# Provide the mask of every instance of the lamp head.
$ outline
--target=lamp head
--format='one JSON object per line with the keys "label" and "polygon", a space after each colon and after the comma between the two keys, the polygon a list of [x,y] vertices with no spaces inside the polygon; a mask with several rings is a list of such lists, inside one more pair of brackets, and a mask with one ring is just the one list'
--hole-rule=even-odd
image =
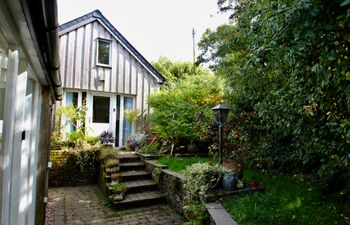
{"label": "lamp head", "polygon": [[214,114],[216,123],[219,125],[221,125],[225,123],[227,119],[230,108],[222,104],[220,104],[212,108],[212,110]]}

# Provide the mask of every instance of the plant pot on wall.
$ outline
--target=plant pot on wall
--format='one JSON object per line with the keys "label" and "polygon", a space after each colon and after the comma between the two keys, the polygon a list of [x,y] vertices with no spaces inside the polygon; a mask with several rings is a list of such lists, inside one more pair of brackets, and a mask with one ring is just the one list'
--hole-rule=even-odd
{"label": "plant pot on wall", "polygon": [[226,168],[231,170],[236,175],[238,179],[242,179],[243,177],[243,160],[227,159],[223,161],[223,166]]}

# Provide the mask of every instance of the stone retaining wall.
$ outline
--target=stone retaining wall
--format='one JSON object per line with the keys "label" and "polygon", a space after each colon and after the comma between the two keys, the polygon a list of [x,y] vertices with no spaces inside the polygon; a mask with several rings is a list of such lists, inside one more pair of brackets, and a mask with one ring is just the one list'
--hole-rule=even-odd
{"label": "stone retaining wall", "polygon": [[100,164],[99,155],[99,150],[51,150],[50,155],[50,160],[52,163],[52,167],[49,172],[49,186],[53,187],[70,186],[76,186],[89,184],[93,184],[98,182]]}
{"label": "stone retaining wall", "polygon": [[184,214],[183,207],[183,205],[184,191],[182,182],[183,176],[182,174],[166,169],[166,166],[162,165],[150,160],[145,160],[146,164],[146,169],[151,172],[156,168],[160,168],[162,172],[159,176],[158,186],[159,186],[160,191],[166,194],[166,199],[171,208],[176,210],[176,211],[182,215]]}

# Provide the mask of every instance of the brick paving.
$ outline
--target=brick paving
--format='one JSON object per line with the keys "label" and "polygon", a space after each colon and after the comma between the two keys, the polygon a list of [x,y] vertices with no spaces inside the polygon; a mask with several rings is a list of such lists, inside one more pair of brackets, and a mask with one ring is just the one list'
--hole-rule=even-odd
{"label": "brick paving", "polygon": [[49,189],[49,200],[47,208],[46,225],[73,225],[77,224],[86,225],[158,225],[183,224],[185,222],[184,218],[175,212],[165,204],[161,204],[128,209],[119,210],[109,207],[105,198],[98,186],[93,185],[91,186],[69,187],[55,188]]}

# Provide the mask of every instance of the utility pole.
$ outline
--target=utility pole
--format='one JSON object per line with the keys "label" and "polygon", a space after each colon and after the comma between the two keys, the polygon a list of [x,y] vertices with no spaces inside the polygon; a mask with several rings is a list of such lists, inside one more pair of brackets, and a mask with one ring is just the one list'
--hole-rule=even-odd
{"label": "utility pole", "polygon": [[196,61],[195,50],[195,30],[193,27],[192,32],[193,46],[193,63],[197,62]]}

